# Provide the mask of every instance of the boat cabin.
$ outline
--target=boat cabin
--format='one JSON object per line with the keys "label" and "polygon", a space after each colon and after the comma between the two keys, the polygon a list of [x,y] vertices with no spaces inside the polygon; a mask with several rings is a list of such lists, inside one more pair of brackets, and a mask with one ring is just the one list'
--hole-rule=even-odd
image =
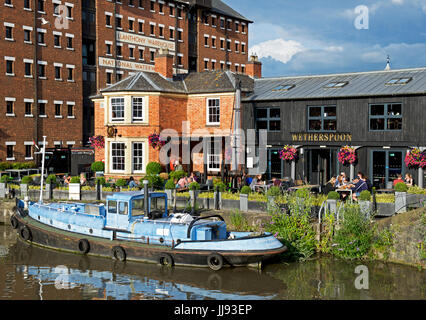
{"label": "boat cabin", "polygon": [[[165,218],[168,216],[167,203],[167,193],[148,193],[147,206],[145,205],[146,201],[144,193],[138,192],[124,192],[120,193],[116,193],[111,196],[108,196],[106,200],[106,227],[116,229],[127,229],[128,224],[144,218],[153,220],[156,219]],[[160,205],[162,209],[158,209]]]}

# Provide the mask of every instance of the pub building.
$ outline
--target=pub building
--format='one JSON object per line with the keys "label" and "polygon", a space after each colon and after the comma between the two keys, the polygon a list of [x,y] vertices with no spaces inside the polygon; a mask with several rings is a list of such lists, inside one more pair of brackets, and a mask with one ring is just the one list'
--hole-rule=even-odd
{"label": "pub building", "polygon": [[[359,171],[367,175],[376,188],[389,188],[398,174],[412,173],[415,185],[424,186],[426,181],[423,170],[408,168],[404,162],[406,153],[414,147],[426,150],[426,68],[391,70],[389,66],[383,71],[307,76],[255,79],[253,93],[243,99],[243,129],[267,130],[268,143],[266,179],[290,177],[295,180],[302,180],[312,184],[325,185],[330,178],[344,172],[352,179]],[[356,162],[352,165],[342,165],[338,160],[338,153],[343,146],[350,146],[356,149]],[[298,149],[298,159],[293,162],[281,161],[279,152],[286,144]]]}

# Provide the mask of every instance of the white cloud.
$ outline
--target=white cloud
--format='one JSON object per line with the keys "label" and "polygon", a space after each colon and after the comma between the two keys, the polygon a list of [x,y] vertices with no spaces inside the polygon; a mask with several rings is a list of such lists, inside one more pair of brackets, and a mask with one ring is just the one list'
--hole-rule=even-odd
{"label": "white cloud", "polygon": [[344,50],[345,49],[341,46],[328,46],[330,47],[326,47],[324,50],[328,52],[343,52]]}
{"label": "white cloud", "polygon": [[286,40],[279,38],[278,39],[266,41],[253,46],[250,50],[250,53],[253,54],[253,53],[257,54],[259,58],[267,58],[269,57],[273,59],[281,62],[285,64],[291,60],[296,54],[305,50],[302,44],[296,41],[292,40]]}

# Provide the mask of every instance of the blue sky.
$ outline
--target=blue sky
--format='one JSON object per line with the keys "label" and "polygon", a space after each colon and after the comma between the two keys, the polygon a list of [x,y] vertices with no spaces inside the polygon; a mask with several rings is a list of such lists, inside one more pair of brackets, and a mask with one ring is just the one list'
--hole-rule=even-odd
{"label": "blue sky", "polygon": [[[254,22],[250,27],[249,49],[258,55],[263,63],[263,76],[268,77],[382,70],[386,67],[386,56],[390,55],[392,69],[426,67],[426,0],[305,0],[223,0],[230,6]],[[362,20],[354,10],[361,5],[368,7],[368,29],[360,29],[356,27],[356,20],[366,27],[366,19]]]}

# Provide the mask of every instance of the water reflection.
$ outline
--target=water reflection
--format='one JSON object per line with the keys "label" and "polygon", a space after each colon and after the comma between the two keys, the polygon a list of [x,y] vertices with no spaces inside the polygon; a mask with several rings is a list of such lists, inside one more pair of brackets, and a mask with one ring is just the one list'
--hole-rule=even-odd
{"label": "water reflection", "polygon": [[364,263],[369,269],[369,290],[356,290],[354,283],[356,275],[354,271],[359,262],[348,262],[327,258],[318,259],[304,263],[269,265],[261,272],[245,268],[225,269],[218,272],[196,268],[169,268],[156,265],[126,262],[125,264],[102,258],[88,257],[54,251],[28,245],[18,240],[10,227],[0,226],[0,299],[132,299],[191,300],[214,299],[224,300],[323,299],[425,299],[425,273],[414,268],[384,263]]}

